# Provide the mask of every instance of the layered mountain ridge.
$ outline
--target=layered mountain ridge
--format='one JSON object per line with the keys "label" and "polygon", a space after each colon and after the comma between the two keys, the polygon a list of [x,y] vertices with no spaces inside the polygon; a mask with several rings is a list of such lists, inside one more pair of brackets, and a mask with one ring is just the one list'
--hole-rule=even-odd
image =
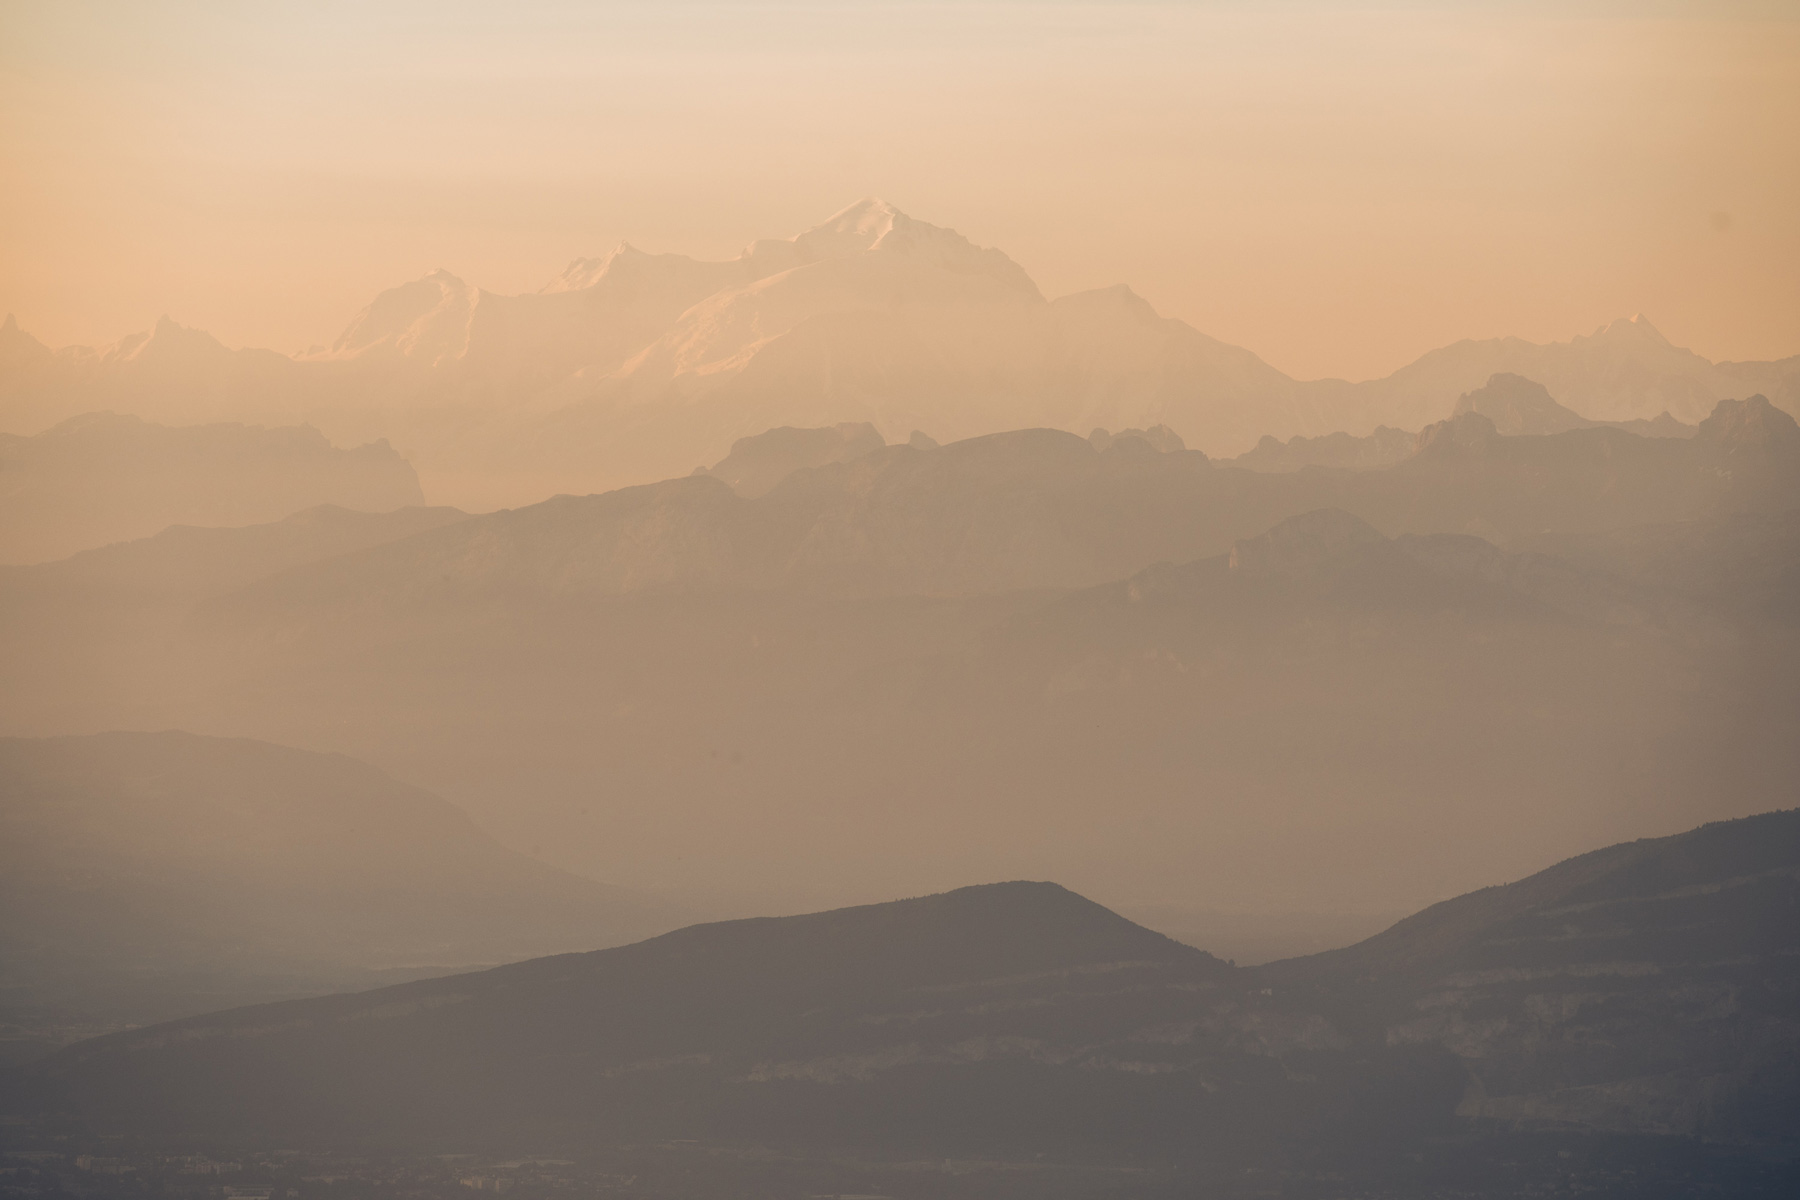
{"label": "layered mountain ridge", "polygon": [[675,924],[662,902],[558,871],[497,844],[450,803],[353,760],[261,742],[164,731],[0,740],[0,991],[0,1056],[51,1048],[74,1026],[129,1026],[267,995],[318,994],[379,980],[385,972],[417,975],[552,952],[626,942]]}
{"label": "layered mountain ridge", "polygon": [[0,564],[50,562],[93,547],[147,537],[171,525],[230,526],[272,521],[321,504],[368,511],[386,511],[424,504],[415,469],[383,440],[348,449],[333,445],[314,427],[267,428],[221,423],[169,427],[119,413],[95,412],[71,418],[33,438],[0,434]]}
{"label": "layered mountain ridge", "polygon": [[[867,426],[777,430],[743,442],[706,474],[473,517],[429,509],[170,535],[0,576],[4,718],[13,732],[180,727],[350,753],[443,794],[509,843],[596,878],[703,893],[713,912],[776,911],[1001,875],[1051,875],[1129,906],[1388,913],[1440,895],[1448,880],[1492,874],[1646,810],[1690,822],[1775,803],[1789,762],[1795,575],[1787,567],[1800,500],[1800,426],[1762,400],[1726,404],[1689,438],[1646,437],[1608,426],[1508,437],[1477,411],[1429,427],[1412,457],[1381,470],[1250,471],[1208,459],[1163,428],[1085,437],[1048,429],[884,446]],[[1087,802],[1114,795],[1130,820],[1104,820]],[[1418,829],[1442,829],[1445,843],[1424,854]]]}
{"label": "layered mountain ridge", "polygon": [[617,594],[659,589],[805,588],[831,594],[961,594],[1101,583],[1162,559],[1178,561],[1224,550],[1237,538],[1312,509],[1342,508],[1379,527],[1414,533],[1475,533],[1504,538],[1800,504],[1800,425],[1759,396],[1743,403],[1724,401],[1692,438],[1650,438],[1599,425],[1542,436],[1506,436],[1474,409],[1424,429],[1411,457],[1388,470],[1277,475],[1223,468],[1195,451],[1159,452],[1140,436],[1088,440],[1050,429],[1011,431],[939,446],[882,444],[867,426],[775,431],[744,441],[710,472],[592,496],[568,496],[495,514],[331,564],[314,583],[295,575],[269,585],[326,595],[379,594],[389,604],[419,586],[436,593]]}
{"label": "layered mountain ridge", "polygon": [[1188,444],[1218,457],[1247,451],[1266,435],[1281,440],[1421,427],[1500,372],[1532,378],[1590,421],[1698,421],[1719,400],[1761,393],[1789,412],[1800,406],[1800,361],[1715,364],[1670,344],[1641,317],[1614,323],[1589,336],[1544,346],[1508,338],[1443,347],[1382,381],[1294,381],[1255,356],[1156,312],[1125,286],[1048,299],[1011,258],[875,200],[863,200],[793,239],[756,241],[734,260],[708,262],[622,246],[602,259],[579,259],[542,291],[513,297],[486,291],[441,270],[381,294],[330,346],[295,357],[229,348],[168,320],[107,350],[48,350],[10,322],[0,332],[0,423],[28,432],[88,409],[110,408],[168,422],[216,420],[315,424],[338,442],[388,438],[417,463],[435,500],[481,509],[536,500],[554,491],[592,492],[679,474],[724,457],[733,441],[775,427],[870,422],[891,442],[920,429],[942,442],[1032,425],[1069,430],[1167,425]]}
{"label": "layered mountain ridge", "polygon": [[813,915],[696,926],[624,948],[547,959],[375,991],[231,1011],[98,1039],[66,1049],[37,1069],[35,1099],[81,1112],[93,1133],[129,1133],[163,1143],[291,1141],[429,1152],[447,1144],[493,1150],[671,1137],[892,1155],[984,1154],[1129,1157],[1235,1173],[1254,1166],[1342,1170],[1453,1139],[1539,1131],[1687,1137],[1780,1151],[1792,1137],[1784,1119],[1800,1097],[1800,1029],[1793,1021],[1800,813],[1786,810],[1592,852],[1516,882],[1441,903],[1352,948],[1257,968],[1238,968],[1145,930],[1054,884],[1014,882]]}

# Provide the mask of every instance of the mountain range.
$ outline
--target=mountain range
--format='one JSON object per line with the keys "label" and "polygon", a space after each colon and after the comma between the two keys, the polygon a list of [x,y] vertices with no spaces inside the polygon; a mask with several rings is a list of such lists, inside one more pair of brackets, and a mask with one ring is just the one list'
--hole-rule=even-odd
{"label": "mountain range", "polygon": [[74,417],[33,438],[0,434],[0,564],[47,562],[105,544],[146,538],[171,525],[228,526],[268,522],[320,504],[380,512],[424,503],[415,470],[383,441],[341,450],[310,427],[261,428],[229,423],[170,427],[115,413],[96,412]]}
{"label": "mountain range", "polygon": [[1792,1179],[1792,1115],[1800,1101],[1800,1029],[1793,1020],[1800,893],[1800,813],[1788,810],[1601,849],[1514,882],[1440,903],[1349,949],[1247,969],[1161,937],[1055,884],[1014,882],[803,916],[693,926],[639,944],[350,994],[239,1009],[97,1038],[60,1051],[13,1085],[12,1109],[87,1139],[126,1134],[158,1147],[333,1146],[363,1153],[592,1153],[597,1146],[689,1139],[725,1155],[745,1143],[799,1171],[810,1158],[847,1155],[900,1173],[949,1156],[1028,1164],[1133,1163],[1140,1173],[1091,1194],[1309,1194],[1326,1187],[1385,1195],[1506,1194],[1601,1181],[1594,1167],[1623,1138],[1636,1184],[1682,1185],[1670,1155],[1733,1194],[1775,1194]]}
{"label": "mountain range", "polygon": [[295,356],[230,348],[168,319],[109,348],[49,350],[9,320],[0,330],[0,426],[27,433],[89,410],[113,410],[173,424],[227,420],[265,424],[311,423],[340,444],[388,438],[419,468],[432,499],[474,509],[529,503],[554,492],[587,493],[678,475],[725,456],[734,440],[773,428],[869,422],[890,442],[919,431],[945,442],[1016,428],[1170,428],[1188,444],[1218,457],[1249,451],[1261,439],[1422,428],[1497,373],[1517,373],[1543,385],[1588,420],[1698,422],[1720,400],[1760,393],[1788,412],[1800,411],[1800,357],[1765,363],[1714,363],[1669,343],[1641,317],[1615,322],[1588,336],[1542,346],[1513,339],[1462,342],[1434,351],[1383,380],[1294,380],[1254,356],[1162,315],[1124,286],[1048,299],[1008,256],[868,199],[791,239],[756,241],[735,259],[715,263],[621,247],[601,259],[579,259],[539,293],[493,294],[441,270],[382,293],[332,343]]}
{"label": "mountain range", "polygon": [[351,760],[252,741],[163,732],[0,740],[0,963],[0,1021],[13,1026],[7,1051],[21,1053],[66,1039],[70,1029],[138,1024],[257,998],[333,991],[398,975],[440,974],[452,968],[625,942],[673,924],[665,904],[561,872],[500,846],[445,801]]}
{"label": "mountain range", "polygon": [[[1721,403],[1692,438],[1646,438],[1602,426],[1540,436],[1506,437],[1477,410],[1426,427],[1408,458],[1389,471],[1288,474],[1219,469],[1197,451],[1159,451],[1139,436],[1097,443],[1053,430],[1022,430],[937,445],[880,446],[865,432],[852,451],[840,431],[779,431],[745,440],[714,471],[594,496],[570,496],[485,516],[268,585],[333,596],[380,595],[384,604],[402,603],[412,587],[439,593],[620,594],[660,588],[790,588],[840,595],[952,595],[1097,584],[1154,563],[1219,551],[1277,521],[1319,507],[1341,507],[1397,532],[1482,532],[1502,539],[1554,531],[1591,530],[1734,511],[1778,510],[1800,504],[1800,424],[1761,397]],[[807,432],[826,435],[825,446],[846,446],[818,463],[748,489],[732,470],[758,444]]]}
{"label": "mountain range", "polygon": [[[1509,438],[1477,410],[1426,428],[1408,459],[1384,469],[1262,472],[1218,464],[1155,429],[1083,438],[1049,429],[876,447],[866,429],[784,430],[743,442],[706,474],[482,516],[416,508],[380,517],[334,514],[234,531],[184,532],[0,575],[1,715],[12,732],[182,728],[348,753],[446,797],[503,842],[595,879],[674,892],[706,914],[795,911],[1006,876],[1056,876],[1114,906],[1188,931],[1216,912],[1347,914],[1368,922],[1618,833],[1663,830],[1779,804],[1793,760],[1795,578],[1790,563],[1800,491],[1800,425],[1761,399],[1721,403],[1690,437],[1647,437],[1609,426]],[[1214,943],[1233,956],[1270,958],[1270,946]]]}

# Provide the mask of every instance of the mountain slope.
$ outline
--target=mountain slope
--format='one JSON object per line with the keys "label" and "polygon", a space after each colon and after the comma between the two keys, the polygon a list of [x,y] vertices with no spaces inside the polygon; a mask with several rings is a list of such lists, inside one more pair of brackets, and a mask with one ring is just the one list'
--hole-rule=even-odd
{"label": "mountain slope", "polygon": [[625,940],[656,928],[661,917],[653,904],[538,863],[498,846],[449,803],[352,760],[251,741],[166,732],[0,740],[0,903],[9,916],[0,932],[0,957],[15,1004],[21,988],[42,1007],[128,1020],[208,1006],[201,994],[179,995],[181,987],[252,991],[276,975],[301,991],[309,978],[334,981],[351,969],[478,963]]}
{"label": "mountain slope", "polygon": [[1708,415],[1718,401],[1762,392],[1789,413],[1800,411],[1800,356],[1764,363],[1715,363],[1671,343],[1641,315],[1609,323],[1592,334],[1540,345],[1515,338],[1463,341],[1430,352],[1384,379],[1346,385],[1316,384],[1308,386],[1337,388],[1339,412],[1357,414],[1344,424],[1354,432],[1358,424],[1381,422],[1412,429],[1440,418],[1454,397],[1481,387],[1495,374],[1513,374],[1538,382],[1586,419],[1601,421],[1653,420],[1664,412],[1689,425]]}
{"label": "mountain slope", "polygon": [[29,591],[64,595],[101,590],[120,596],[145,597],[163,595],[202,596],[227,591],[280,572],[392,541],[468,518],[453,508],[412,506],[381,512],[364,512],[327,504],[301,510],[280,520],[259,525],[223,526],[172,525],[153,536],[93,548],[59,561],[0,570],[7,594]]}
{"label": "mountain slope", "polygon": [[[252,954],[389,962],[424,956],[475,961],[546,943],[577,944],[614,937],[637,918],[632,900],[610,889],[553,870],[498,847],[448,803],[351,760],[238,739],[216,739],[171,732],[0,741],[8,835],[5,840],[9,891],[55,889],[77,879],[94,912],[48,903],[17,908],[57,923],[52,929],[17,920],[8,923],[8,940],[45,949],[110,941],[148,960],[162,953],[214,953],[231,946]],[[166,922],[132,895],[137,888],[166,893],[183,916]],[[79,932],[62,930],[63,920],[79,922]]]}
{"label": "mountain slope", "polygon": [[1055,1152],[1234,1167],[1396,1161],[1450,1133],[1469,1140],[1539,1123],[1592,1132],[1693,1136],[1778,1148],[1800,1091],[1800,1023],[1793,1018],[1800,944],[1800,812],[1780,812],[1598,851],[1517,882],[1440,904],[1353,948],[1250,970],[1232,967],[1144,930],[1053,884],[1009,883],[814,915],[690,927],[637,945],[351,995],[243,1009],[100,1038],[62,1051],[37,1073],[51,1100],[85,1114],[94,1132],[129,1132],[174,1145],[200,1135],[229,1144],[373,1145],[427,1152],[443,1145],[538,1148],[658,1138],[755,1139],[772,1148],[920,1154]]}
{"label": "mountain slope", "polygon": [[310,427],[267,429],[227,424],[169,427],[111,413],[89,413],[32,438],[0,437],[0,562],[21,563],[48,561],[108,543],[146,537],[170,525],[236,525],[275,520],[321,503],[379,512],[424,503],[414,469],[384,442],[341,450]]}
{"label": "mountain slope", "polygon": [[1509,436],[1557,434],[1571,430],[1609,425],[1648,437],[1691,437],[1696,431],[1695,427],[1675,420],[1666,409],[1653,420],[1592,421],[1558,403],[1543,385],[1515,374],[1500,373],[1493,376],[1481,387],[1461,396],[1450,414],[1451,420],[1473,411],[1489,418],[1501,434]]}
{"label": "mountain slope", "polygon": [[1595,533],[1546,534],[1526,540],[1524,546],[1646,586],[1694,599],[1719,609],[1790,624],[1800,620],[1800,509],[1789,508],[1766,512],[1751,511],[1665,524],[1641,525]]}
{"label": "mountain slope", "polygon": [[1431,1044],[1450,1049],[1467,1065],[1471,1080],[1457,1111],[1462,1118],[1522,1129],[1555,1126],[1771,1142],[1790,1139],[1800,1093],[1800,809],[1709,825],[1685,834],[1618,845],[1570,860],[1520,882],[1477,892],[1433,907],[1352,948],[1269,967],[1275,986],[1294,985],[1350,1023],[1380,1022],[1388,1044]]}
{"label": "mountain slope", "polygon": [[1478,413],[1492,421],[1499,433],[1509,436],[1555,434],[1596,424],[1556,402],[1548,390],[1536,382],[1514,374],[1501,373],[1493,376],[1480,388],[1462,395],[1449,415],[1451,420],[1471,412]]}
{"label": "mountain slope", "polygon": [[729,456],[718,471],[593,496],[567,497],[488,516],[271,581],[251,601],[304,607],[370,596],[386,607],[454,596],[619,594],[651,589],[802,588],[826,594],[965,594],[1037,587],[1091,586],[1158,562],[1196,559],[1307,510],[1341,507],[1384,529],[1407,532],[1469,532],[1497,539],[1800,505],[1800,425],[1758,397],[1727,403],[1693,439],[1645,438],[1616,429],[1588,428],[1548,436],[1504,437],[1477,411],[1426,428],[1412,456],[1387,470],[1274,473],[1219,469],[1198,452],[1159,453],[1141,439],[1123,439],[1103,450],[1087,440],[1049,429],[1021,430],[939,446],[875,445],[874,435],[840,452],[844,431],[778,431],[741,443],[745,455],[775,439],[818,438],[824,462],[795,470],[786,458],[748,493],[725,486],[740,470]]}
{"label": "mountain slope", "polygon": [[260,350],[234,350],[167,320],[110,348],[49,350],[12,323],[0,328],[0,427],[27,433],[83,411],[105,407],[173,423],[230,419],[265,424],[312,423],[338,443],[386,439],[406,447],[437,499],[475,509],[520,505],[560,492],[592,492],[681,474],[725,456],[736,439],[777,427],[869,422],[890,442],[920,429],[944,442],[1034,425],[1068,431],[1167,425],[1190,445],[1220,457],[1248,451],[1260,441],[1422,428],[1500,372],[1537,380],[1584,422],[1667,422],[1672,436],[1722,401],[1762,393],[1787,412],[1800,411],[1800,360],[1717,364],[1671,344],[1641,318],[1615,322],[1591,335],[1539,346],[1516,338],[1461,342],[1432,352],[1383,380],[1292,380],[1254,355],[1161,314],[1123,285],[1048,300],[1009,257],[871,198],[792,238],[758,240],[732,260],[704,261],[621,246],[603,258],[578,259],[541,292],[497,295],[441,270],[382,293],[332,343],[292,358]]}
{"label": "mountain slope", "polygon": [[866,423],[846,423],[833,427],[821,429],[778,428],[735,441],[730,454],[710,468],[695,471],[724,480],[738,495],[752,499],[767,493],[797,470],[849,461],[880,449],[885,445],[878,431]]}
{"label": "mountain slope", "polygon": [[[704,894],[719,912],[794,911],[993,878],[1051,876],[1123,906],[1392,913],[1634,827],[1646,812],[1681,825],[1780,803],[1793,762],[1793,639],[1764,617],[1678,582],[1680,562],[1637,576],[1627,559],[1565,562],[1507,551],[1510,538],[1599,537],[1626,518],[1720,519],[1741,501],[1736,451],[1781,444],[1774,411],[1701,438],[1650,440],[1608,428],[1529,438],[1440,433],[1422,456],[1385,471],[1246,472],[1121,436],[1108,447],[1056,431],[1023,431],[944,446],[885,446],[853,460],[800,469],[755,500],[703,476],[450,523],[103,625],[89,601],[64,596],[59,619],[2,638],[9,683],[0,700],[12,731],[173,726],[341,750],[421,782],[467,808],[509,843],[595,877]],[[1231,571],[1286,520],[1333,508],[1363,524],[1359,539],[1275,569]],[[1724,543],[1694,568],[1765,580],[1778,604],[1780,539]]]}

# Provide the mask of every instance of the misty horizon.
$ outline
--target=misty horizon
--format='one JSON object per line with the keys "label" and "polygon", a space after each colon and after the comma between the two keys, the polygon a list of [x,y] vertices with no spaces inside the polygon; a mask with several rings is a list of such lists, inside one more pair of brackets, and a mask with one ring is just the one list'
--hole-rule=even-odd
{"label": "misty horizon", "polygon": [[0,19],[0,885],[0,1194],[36,1200],[417,1200],[483,1193],[677,1200],[1174,1200],[1178,1197],[1792,1196],[1800,1179],[1800,155],[1800,19],[1774,3],[987,2],[220,5],[14,4]]}

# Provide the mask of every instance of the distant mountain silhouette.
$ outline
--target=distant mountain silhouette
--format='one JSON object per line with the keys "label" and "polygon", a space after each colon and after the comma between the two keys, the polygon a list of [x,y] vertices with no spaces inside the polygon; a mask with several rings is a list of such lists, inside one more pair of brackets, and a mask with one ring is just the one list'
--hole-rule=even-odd
{"label": "distant mountain silhouette", "polygon": [[9,1008],[28,1000],[51,1011],[70,1009],[96,1021],[134,1022],[217,1005],[216,995],[329,990],[362,971],[503,961],[559,949],[615,944],[654,930],[665,920],[654,903],[553,869],[500,846],[444,801],[342,756],[313,754],[260,742],[167,732],[0,740],[0,902],[7,914],[0,940]]}
{"label": "distant mountain silhouette", "polygon": [[1232,606],[1247,600],[1246,609],[1273,603],[1301,604],[1342,617],[1374,610],[1413,612],[1444,608],[1491,614],[1510,609],[1553,611],[1601,621],[1649,619],[1636,605],[1656,603],[1654,598],[1603,576],[1594,576],[1548,556],[1507,554],[1484,540],[1463,534],[1405,535],[1391,540],[1354,515],[1333,508],[1290,518],[1257,537],[1237,539],[1228,555],[1179,566],[1156,566],[1122,583],[1073,597],[1064,604],[1079,604],[1088,597],[1122,596],[1132,604],[1179,604],[1188,617],[1196,607]]}
{"label": "distant mountain silhouette", "polygon": [[752,1139],[775,1148],[914,1155],[1067,1153],[1244,1167],[1395,1160],[1444,1136],[1471,1139],[1540,1126],[1780,1147],[1800,1091],[1800,1048],[1784,1005],[1800,943],[1800,814],[1790,810],[1598,851],[1513,884],[1442,903],[1351,949],[1245,970],[1171,942],[1051,884],[1008,883],[816,915],[692,927],[636,945],[350,995],[249,1008],[109,1036],[66,1049],[38,1069],[39,1100],[86,1115],[93,1133],[244,1144],[337,1144],[431,1151],[446,1144],[500,1151],[651,1138]]}
{"label": "distant mountain silhouette", "polygon": [[882,448],[885,444],[879,432],[867,422],[843,424],[823,429],[778,428],[734,442],[730,455],[709,469],[697,471],[725,481],[739,496],[752,499],[765,494],[797,470],[850,461]]}
{"label": "distant mountain silhouette", "polygon": [[1727,405],[1693,439],[1645,438],[1612,428],[1583,428],[1545,437],[1506,437],[1475,410],[1425,428],[1410,457],[1386,471],[1281,473],[1220,469],[1196,451],[1157,453],[1143,437],[1124,434],[1098,442],[1051,430],[1023,430],[934,447],[877,446],[868,432],[778,430],[747,441],[712,473],[493,514],[272,581],[255,602],[305,606],[379,594],[387,607],[454,593],[618,594],[645,590],[802,587],[832,594],[964,594],[1046,586],[1085,586],[1120,577],[1159,560],[1179,561],[1225,550],[1234,539],[1314,508],[1342,508],[1384,529],[1409,532],[1469,532],[1499,538],[1800,505],[1800,427],[1760,397]]}
{"label": "distant mountain silhouette", "polygon": [[[1432,495],[1451,508],[1439,514],[1447,522],[1457,512],[1469,531],[1519,535],[1557,530],[1614,528],[1721,512],[1783,508],[1797,503],[1792,490],[1800,473],[1799,425],[1762,396],[1722,402],[1691,438],[1639,436],[1615,427],[1593,426],[1547,436],[1506,437],[1491,419],[1472,409],[1421,430],[1414,456],[1379,479],[1406,479],[1416,495]],[[1392,508],[1366,508],[1372,519],[1392,524]]]}
{"label": "distant mountain silhouette", "polygon": [[1557,403],[1544,386],[1518,375],[1501,373],[1493,376],[1483,387],[1462,395],[1450,415],[1452,420],[1466,413],[1475,412],[1489,419],[1499,433],[1509,436],[1555,434],[1596,424]]}
{"label": "distant mountain silhouette", "polygon": [[[1622,429],[1644,437],[1692,437],[1697,427],[1676,421],[1666,410],[1652,420],[1592,421],[1557,402],[1543,385],[1515,374],[1497,373],[1480,387],[1462,394],[1447,414],[1450,421],[1475,412],[1493,424],[1496,433],[1505,436],[1539,436],[1604,426]],[[1254,449],[1227,461],[1231,465],[1262,471],[1283,472],[1315,466],[1357,470],[1381,469],[1405,460],[1417,450],[1417,435],[1383,425],[1362,438],[1343,432],[1316,437],[1297,436],[1285,442],[1266,434]]]}
{"label": "distant mountain silhouette", "polygon": [[[190,559],[168,538],[130,549],[136,568],[82,575],[78,561],[0,576],[0,654],[9,672],[0,713],[17,732],[143,726],[239,733],[352,754],[444,794],[509,842],[596,878],[684,892],[705,912],[794,911],[990,877],[1051,875],[1127,909],[1395,912],[1637,825],[1648,812],[1685,824],[1779,804],[1797,758],[1788,727],[1800,705],[1781,605],[1792,592],[1782,514],[1799,507],[1784,413],[1747,401],[1690,439],[1640,437],[1611,427],[1507,438],[1476,412],[1437,427],[1416,455],[1387,470],[1251,472],[1121,435],[1106,449],[1059,430],[1019,431],[935,447],[924,440],[795,471],[754,500],[705,475],[378,535],[309,561],[287,558],[280,526],[247,532],[241,572],[209,567],[220,588],[146,598],[140,581],[180,577]],[[1630,540],[1646,522],[1678,531],[1641,553]]]}
{"label": "distant mountain silhouette", "polygon": [[1665,410],[1653,420],[1635,419],[1627,421],[1592,421],[1558,403],[1543,385],[1515,374],[1501,373],[1495,375],[1482,387],[1462,395],[1449,416],[1454,419],[1470,412],[1479,413],[1492,421],[1499,433],[1509,436],[1554,434],[1579,429],[1608,425],[1649,437],[1690,437],[1696,432],[1695,428],[1677,421]]}
{"label": "distant mountain silhouette", "polygon": [[[383,513],[359,512],[328,505],[307,509],[272,523],[240,527],[170,526],[154,536],[88,550],[56,562],[0,568],[0,652],[17,687],[0,690],[14,732],[53,733],[69,729],[144,724],[147,707],[129,701],[97,723],[80,716],[98,678],[117,696],[166,694],[189,670],[181,661],[163,662],[140,676],[149,646],[183,628],[198,602],[229,593],[264,578],[466,519],[455,509],[410,507]],[[177,723],[151,717],[151,725]]]}
{"label": "distant mountain silhouette", "polygon": [[[265,349],[231,350],[205,332],[184,327],[164,315],[150,329],[103,348],[76,346],[53,351],[23,330],[10,313],[0,325],[0,406],[7,434],[34,434],[87,412],[112,411],[171,425],[225,422],[286,425],[306,421],[300,412],[318,403],[318,384],[288,356]],[[301,395],[307,398],[297,406],[288,403]],[[334,430],[337,440],[371,440],[344,437]]]}
{"label": "distant mountain silhouette", "polygon": [[1635,526],[1595,533],[1546,534],[1526,540],[1522,544],[1582,566],[1663,591],[1691,598],[1717,608],[1784,623],[1800,622],[1800,508],[1767,512],[1749,512],[1676,523]]}
{"label": "distant mountain silhouette", "polygon": [[1049,300],[1007,255],[868,198],[794,238],[758,240],[732,260],[708,262],[621,246],[604,257],[579,259],[542,291],[512,297],[489,292],[441,270],[381,293],[330,345],[293,358],[261,350],[233,350],[167,319],[109,348],[49,350],[9,320],[0,330],[0,427],[31,433],[80,412],[104,407],[170,423],[234,420],[266,424],[312,423],[340,444],[387,438],[408,448],[435,499],[483,509],[669,478],[724,458],[735,440],[778,427],[815,428],[867,421],[892,443],[921,428],[944,442],[1035,425],[1072,431],[1167,426],[1188,445],[1220,458],[1248,452],[1265,436],[1281,441],[1424,427],[1499,373],[1540,382],[1563,404],[1594,422],[1696,423],[1720,400],[1762,393],[1788,412],[1800,411],[1800,357],[1765,363],[1714,363],[1669,343],[1641,317],[1613,322],[1591,335],[1541,346],[1514,338],[1456,342],[1378,381],[1293,380],[1255,356],[1160,314],[1124,285]]}
{"label": "distant mountain silhouette", "polygon": [[1341,432],[1315,437],[1296,436],[1285,442],[1266,434],[1254,448],[1220,464],[1260,471],[1278,472],[1295,471],[1310,466],[1357,470],[1372,470],[1394,465],[1413,454],[1416,443],[1416,434],[1379,425],[1369,436],[1357,437]]}
{"label": "distant mountain silhouette", "polygon": [[92,549],[55,562],[0,569],[0,578],[19,591],[66,597],[95,589],[139,599],[162,595],[199,597],[221,593],[278,573],[466,519],[467,515],[453,508],[406,507],[384,512],[362,512],[334,505],[319,505],[266,524],[242,526],[172,525],[153,536]]}
{"label": "distant mountain silhouette", "polygon": [[1608,323],[1593,333],[1560,343],[1536,344],[1513,338],[1462,341],[1430,352],[1385,379],[1346,385],[1339,411],[1367,413],[1400,428],[1416,428],[1438,418],[1455,397],[1483,386],[1496,374],[1512,374],[1537,382],[1566,405],[1596,421],[1654,420],[1664,411],[1689,425],[1707,415],[1719,400],[1764,392],[1790,412],[1800,406],[1800,393],[1795,392],[1800,356],[1764,363],[1713,363],[1690,351],[1673,345],[1641,315]]}
{"label": "distant mountain silhouette", "polygon": [[1165,425],[1158,424],[1146,429],[1124,429],[1113,432],[1098,428],[1089,433],[1089,441],[1098,449],[1104,451],[1125,440],[1137,440],[1159,453],[1177,453],[1188,449],[1179,435]]}
{"label": "distant mountain silhouette", "polygon": [[33,438],[0,435],[0,562],[21,563],[49,561],[100,545],[148,536],[171,524],[234,525],[273,520],[319,504],[383,511],[424,502],[413,468],[384,442],[340,450],[311,427],[266,429],[227,424],[169,427],[111,413],[91,413],[67,421]]}

